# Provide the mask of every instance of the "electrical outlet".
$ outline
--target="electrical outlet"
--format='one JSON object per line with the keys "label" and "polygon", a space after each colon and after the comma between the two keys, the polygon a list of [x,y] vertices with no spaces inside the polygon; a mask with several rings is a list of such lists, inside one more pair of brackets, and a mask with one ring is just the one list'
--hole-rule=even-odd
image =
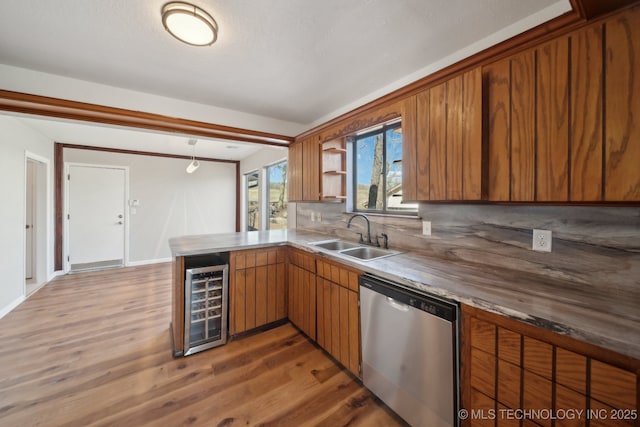
{"label": "electrical outlet", "polygon": [[431,234],[431,222],[429,221],[422,221],[422,231],[423,235],[430,236]]}
{"label": "electrical outlet", "polygon": [[317,212],[316,215],[316,221],[318,222],[322,222],[322,217],[321,212]]}
{"label": "electrical outlet", "polygon": [[552,230],[541,230],[533,229],[532,249],[535,251],[551,252],[552,244]]}
{"label": "electrical outlet", "polygon": [[315,222],[315,213],[313,210],[310,215],[310,218],[311,222]]}

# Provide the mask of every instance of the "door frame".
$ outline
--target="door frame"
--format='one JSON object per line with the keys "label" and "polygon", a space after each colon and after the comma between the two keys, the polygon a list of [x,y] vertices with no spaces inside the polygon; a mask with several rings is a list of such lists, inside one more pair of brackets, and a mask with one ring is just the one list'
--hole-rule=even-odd
{"label": "door frame", "polygon": [[[45,193],[44,220],[42,224],[37,220],[40,216],[37,211],[43,207],[38,208],[36,196],[36,221],[38,227],[36,230],[36,245],[35,251],[37,255],[39,246],[44,244],[45,259],[40,259],[41,257],[36,256],[35,270],[34,274],[37,284],[40,285],[47,282],[50,278],[53,263],[52,238],[51,232],[53,224],[52,209],[51,161],[47,158],[29,151],[25,149],[24,156],[24,189],[23,212],[22,216],[23,224],[23,232],[26,228],[27,190],[29,192],[27,178],[27,163],[30,160],[40,163],[44,166],[44,189]],[[26,250],[27,246],[26,237],[26,233],[23,233],[23,274],[26,270]],[[23,296],[27,295],[26,277],[23,282]],[[39,273],[42,269],[42,263],[44,263],[44,278]],[[41,243],[37,236],[43,236],[45,240]],[[42,232],[38,229],[45,228]]]}
{"label": "door frame", "polygon": [[129,194],[129,166],[110,165],[102,164],[95,164],[75,162],[64,162],[64,173],[63,178],[64,184],[64,199],[63,222],[63,270],[65,274],[70,271],[69,252],[69,221],[68,217],[69,203],[69,179],[64,179],[70,172],[70,167],[76,166],[79,167],[86,167],[106,169],[112,169],[123,170],[125,174],[125,187],[123,204],[124,206],[124,250],[123,259],[125,267],[129,266],[129,223],[130,219]]}

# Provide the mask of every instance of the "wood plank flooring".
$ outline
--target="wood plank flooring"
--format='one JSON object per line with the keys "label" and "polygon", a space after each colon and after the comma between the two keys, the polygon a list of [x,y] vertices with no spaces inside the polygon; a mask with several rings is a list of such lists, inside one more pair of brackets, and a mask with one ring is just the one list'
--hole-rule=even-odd
{"label": "wood plank flooring", "polygon": [[171,356],[170,327],[170,264],[154,265],[69,275],[56,278],[0,321],[0,426],[252,426],[392,426],[404,424],[366,390],[290,324],[230,343],[225,346],[176,360]]}

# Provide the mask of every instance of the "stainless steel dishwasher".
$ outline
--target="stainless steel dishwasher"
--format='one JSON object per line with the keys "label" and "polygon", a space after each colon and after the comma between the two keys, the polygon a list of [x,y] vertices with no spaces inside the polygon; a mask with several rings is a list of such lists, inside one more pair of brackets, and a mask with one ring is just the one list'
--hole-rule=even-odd
{"label": "stainless steel dishwasher", "polygon": [[458,316],[459,308],[457,304],[419,293],[383,279],[364,274],[360,279],[360,308],[362,340],[363,384],[412,426],[458,426],[457,412],[459,403],[458,375]]}

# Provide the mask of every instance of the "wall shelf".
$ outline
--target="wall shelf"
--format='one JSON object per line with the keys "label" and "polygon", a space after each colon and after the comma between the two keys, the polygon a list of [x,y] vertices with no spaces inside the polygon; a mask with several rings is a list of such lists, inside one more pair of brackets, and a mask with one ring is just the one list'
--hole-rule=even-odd
{"label": "wall shelf", "polygon": [[347,150],[343,148],[331,147],[327,148],[323,148],[323,153],[337,153],[346,154]]}
{"label": "wall shelf", "polygon": [[322,163],[321,172],[322,170],[322,194],[321,199],[324,201],[342,201],[346,199],[346,157],[345,138],[337,138],[322,143],[321,159]]}

